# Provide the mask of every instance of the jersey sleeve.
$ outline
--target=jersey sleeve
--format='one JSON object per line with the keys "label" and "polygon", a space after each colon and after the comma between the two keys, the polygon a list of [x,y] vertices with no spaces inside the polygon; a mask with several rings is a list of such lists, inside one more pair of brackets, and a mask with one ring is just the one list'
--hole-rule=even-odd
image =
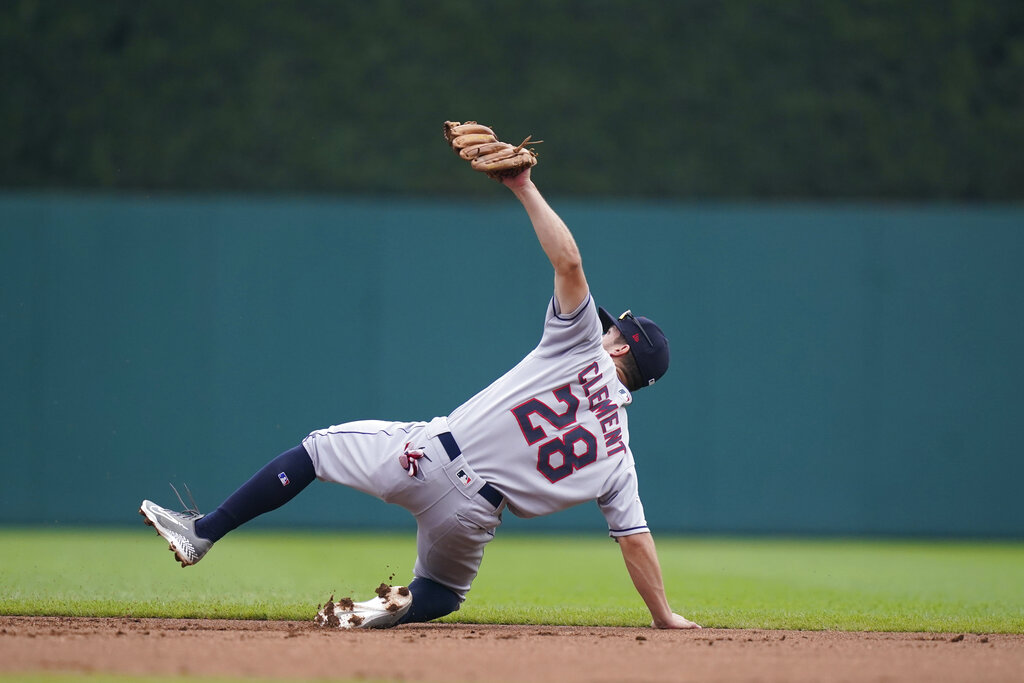
{"label": "jersey sleeve", "polygon": [[631,535],[650,531],[646,522],[643,506],[638,493],[638,483],[635,468],[631,466],[620,472],[609,481],[609,489],[596,501],[608,524],[610,537],[618,537]]}
{"label": "jersey sleeve", "polygon": [[535,352],[538,356],[551,357],[574,352],[586,352],[601,345],[602,327],[592,295],[588,294],[584,301],[574,311],[564,312],[559,309],[557,298],[552,297],[548,306],[542,339]]}

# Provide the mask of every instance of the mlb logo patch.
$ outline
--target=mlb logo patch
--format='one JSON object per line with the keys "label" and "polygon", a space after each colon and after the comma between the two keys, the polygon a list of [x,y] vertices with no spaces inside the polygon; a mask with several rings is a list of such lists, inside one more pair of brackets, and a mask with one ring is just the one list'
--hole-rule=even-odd
{"label": "mlb logo patch", "polygon": [[464,486],[468,486],[472,480],[466,472],[461,468],[456,475],[463,484]]}
{"label": "mlb logo patch", "polygon": [[283,487],[289,485],[290,481],[288,477],[285,472],[278,473],[278,477]]}

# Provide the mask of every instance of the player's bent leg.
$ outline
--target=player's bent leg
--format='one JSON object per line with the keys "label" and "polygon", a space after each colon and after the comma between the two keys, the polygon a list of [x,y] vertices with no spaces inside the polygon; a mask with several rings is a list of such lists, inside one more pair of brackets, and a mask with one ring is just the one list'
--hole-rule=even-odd
{"label": "player's bent leg", "polygon": [[408,586],[413,598],[410,609],[398,623],[418,623],[430,621],[444,616],[458,610],[461,602],[459,595],[450,589],[429,579],[417,577]]}
{"label": "player's bent leg", "polygon": [[481,565],[485,546],[493,539],[495,529],[500,523],[500,516],[491,504],[482,497],[475,495],[468,499],[454,489],[449,497],[418,517],[417,556],[414,571],[415,579],[409,586],[413,594],[413,606],[405,621],[409,623],[436,619],[457,610],[466,597]]}

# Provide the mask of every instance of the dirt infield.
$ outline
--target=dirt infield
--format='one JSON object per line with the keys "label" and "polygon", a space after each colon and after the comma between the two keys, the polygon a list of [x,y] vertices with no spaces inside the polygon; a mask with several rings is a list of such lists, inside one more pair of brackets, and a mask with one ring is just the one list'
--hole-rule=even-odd
{"label": "dirt infield", "polygon": [[0,617],[0,673],[58,671],[299,679],[375,678],[408,681],[528,681],[570,683],[581,681],[1010,681],[1024,677],[1024,635],[928,634],[713,630],[673,632],[626,628],[451,625],[410,625],[384,631],[346,631],[317,628],[311,623],[113,618]]}

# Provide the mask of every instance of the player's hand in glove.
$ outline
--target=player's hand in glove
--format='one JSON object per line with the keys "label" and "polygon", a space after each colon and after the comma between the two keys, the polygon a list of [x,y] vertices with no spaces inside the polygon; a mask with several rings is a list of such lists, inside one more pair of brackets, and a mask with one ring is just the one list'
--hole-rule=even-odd
{"label": "player's hand in glove", "polygon": [[537,155],[534,150],[526,147],[532,136],[528,136],[523,142],[516,146],[499,140],[493,130],[488,127],[473,121],[465,123],[446,121],[443,129],[444,137],[451,147],[463,159],[469,161],[473,169],[484,173],[498,181],[517,176],[537,163]]}

